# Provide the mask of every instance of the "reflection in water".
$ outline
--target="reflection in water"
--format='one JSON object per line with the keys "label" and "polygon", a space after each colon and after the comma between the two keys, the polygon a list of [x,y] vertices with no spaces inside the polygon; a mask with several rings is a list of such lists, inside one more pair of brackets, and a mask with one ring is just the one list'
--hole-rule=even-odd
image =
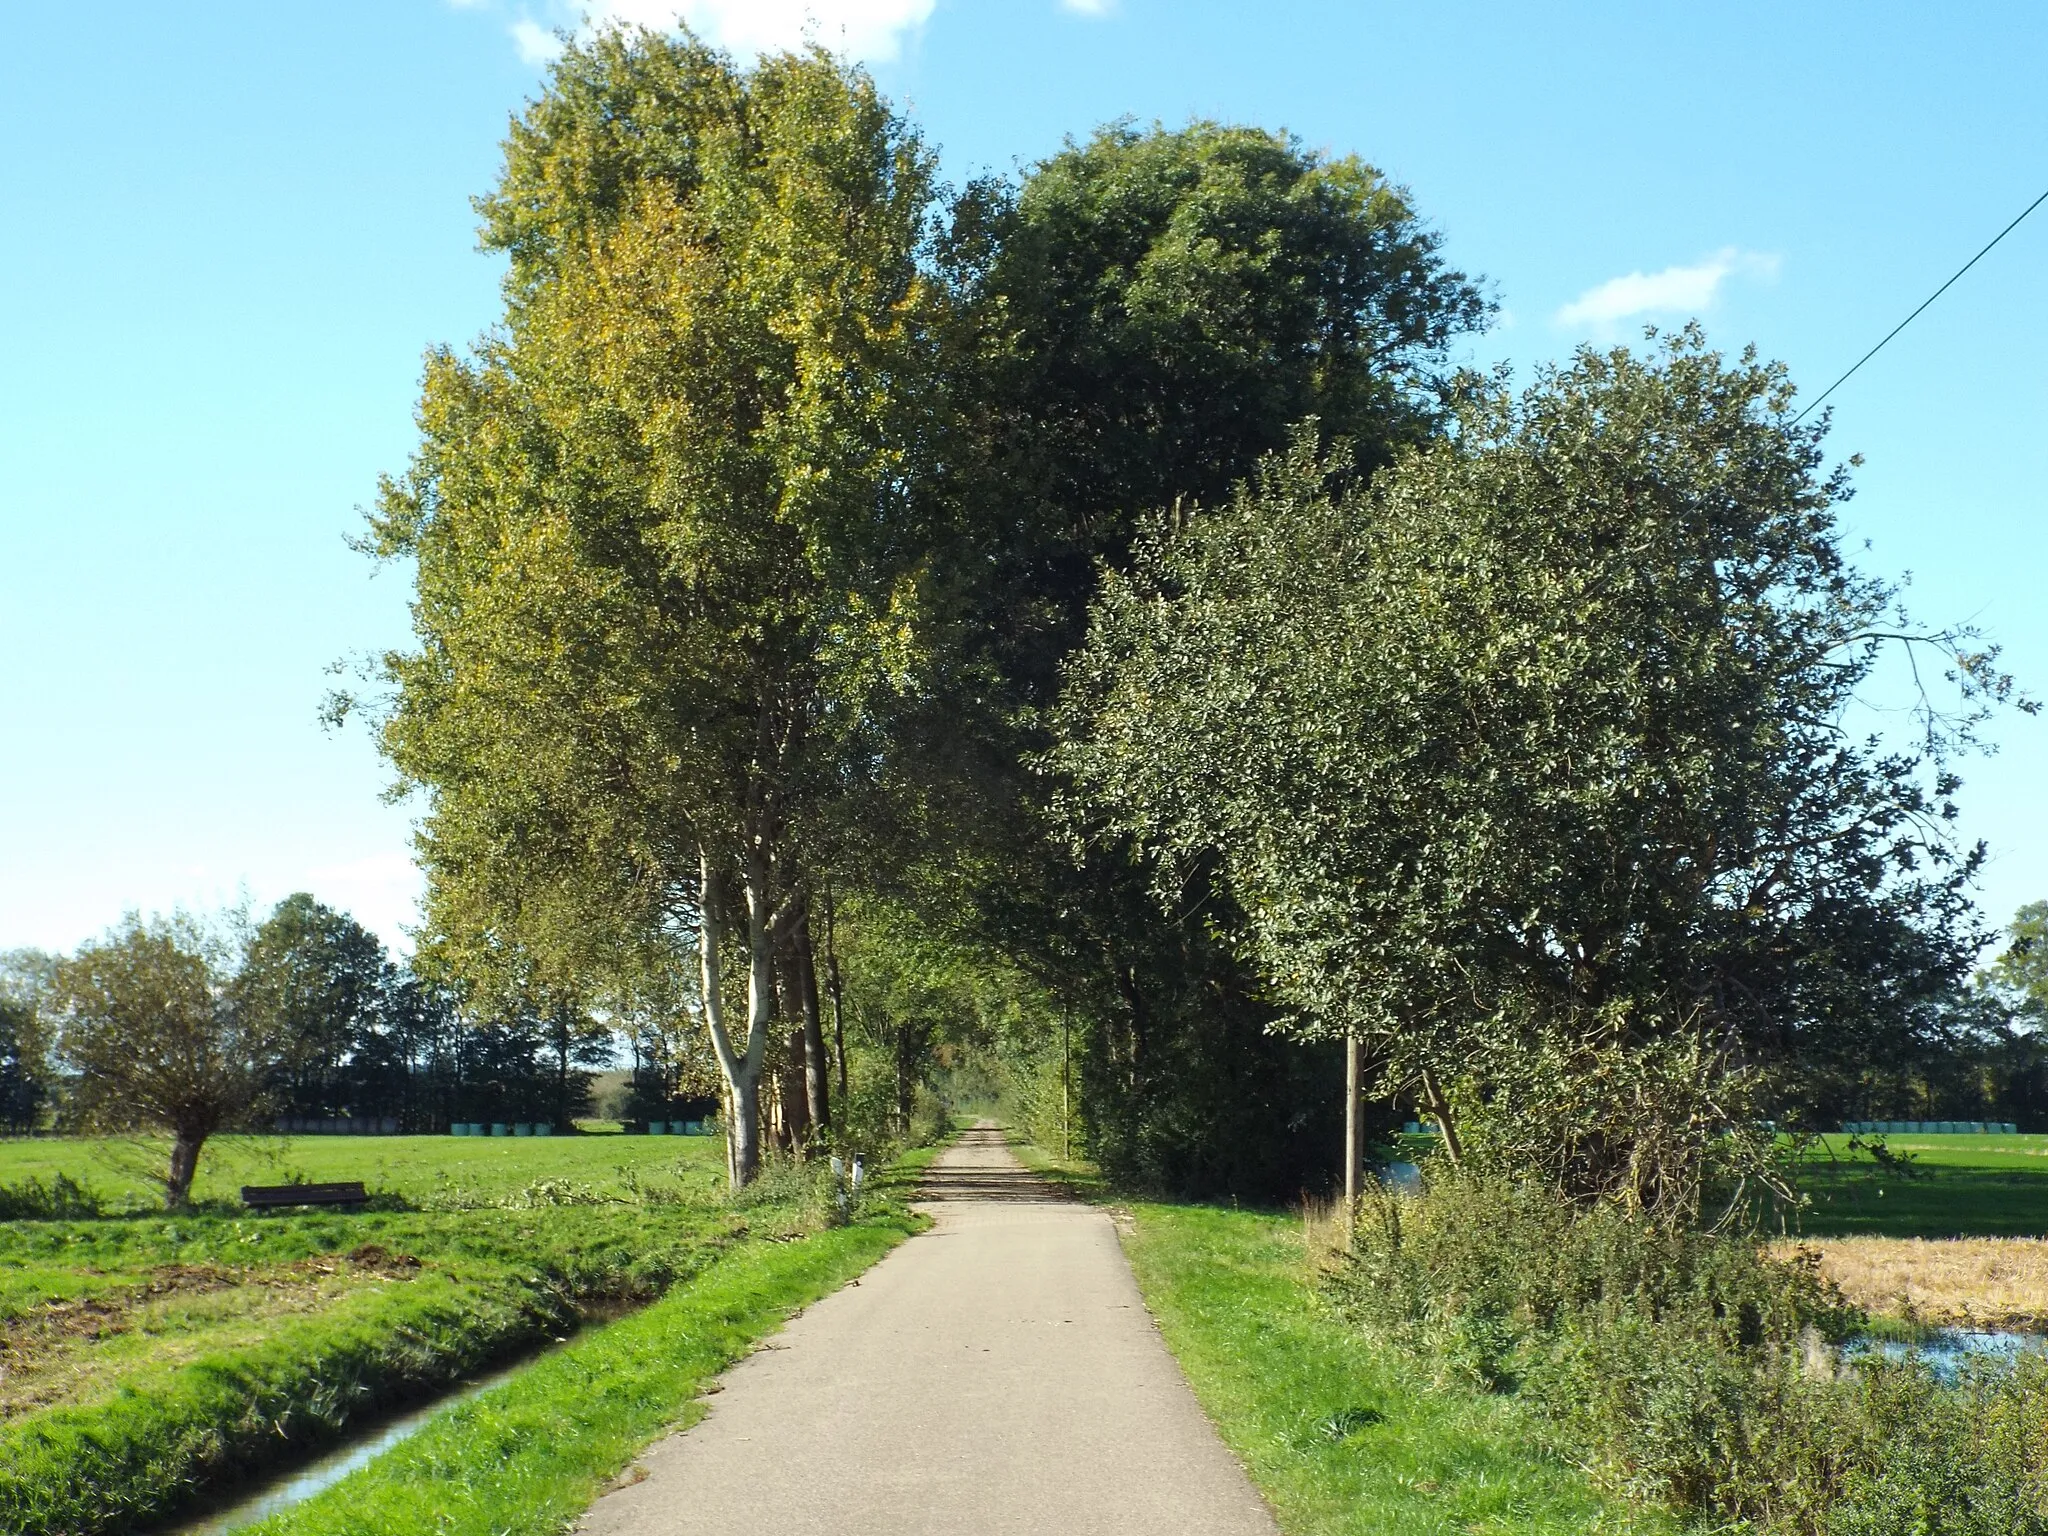
{"label": "reflection in water", "polygon": [[370,1426],[319,1460],[261,1482],[246,1485],[236,1504],[175,1528],[170,1536],[212,1536],[246,1527],[306,1500],[415,1434],[440,1413],[481,1394],[511,1378],[533,1362],[530,1358],[470,1383],[408,1414]]}
{"label": "reflection in water", "polygon": [[1844,1350],[1845,1358],[1874,1354],[1890,1360],[1918,1359],[1944,1381],[1954,1381],[1966,1366],[1975,1363],[2011,1363],[2027,1355],[2048,1354],[2048,1336],[2036,1333],[1943,1329],[1912,1342],[1866,1338],[1852,1341]]}

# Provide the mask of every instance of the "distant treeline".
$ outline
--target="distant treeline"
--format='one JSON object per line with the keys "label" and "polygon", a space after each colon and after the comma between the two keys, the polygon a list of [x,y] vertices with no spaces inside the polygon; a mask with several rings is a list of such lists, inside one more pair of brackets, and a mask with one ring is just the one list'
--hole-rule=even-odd
{"label": "distant treeline", "polygon": [[[250,1043],[257,1090],[234,1118],[247,1130],[306,1120],[390,1121],[405,1132],[435,1132],[458,1120],[546,1121],[561,1126],[589,1112],[592,1072],[624,1056],[631,1064],[625,1110],[637,1118],[658,1118],[701,1091],[703,1070],[660,1029],[617,1016],[599,1018],[577,1000],[516,995],[477,999],[428,980],[350,917],[301,892],[285,899],[263,920],[239,933],[213,933],[212,980],[220,1009],[237,1020],[236,1038]],[[67,966],[143,943],[153,931],[134,921],[131,928],[81,950],[79,959],[20,950],[0,958],[0,1122],[10,1133],[83,1128],[89,1116],[79,1090],[81,1073],[65,1028],[78,1009],[67,995]]]}

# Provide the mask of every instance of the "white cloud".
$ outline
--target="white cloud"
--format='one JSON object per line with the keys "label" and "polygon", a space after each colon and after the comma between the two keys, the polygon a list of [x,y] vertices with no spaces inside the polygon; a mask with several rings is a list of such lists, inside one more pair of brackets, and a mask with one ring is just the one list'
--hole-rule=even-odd
{"label": "white cloud", "polygon": [[671,31],[681,21],[706,41],[744,57],[800,47],[812,41],[859,59],[883,62],[897,57],[905,37],[923,26],[933,12],[935,0],[591,0],[585,22],[593,29],[612,24]]}
{"label": "white cloud", "polygon": [[1061,8],[1075,14],[1088,17],[1102,17],[1108,15],[1114,9],[1116,0],[1060,0]]}
{"label": "white cloud", "polygon": [[1635,317],[1665,314],[1697,314],[1713,306],[1723,282],[1736,275],[1767,280],[1776,275],[1780,259],[1774,255],[1745,252],[1729,247],[1694,265],[1669,267],[1654,273],[1635,272],[1601,283],[1562,308],[1555,317],[1559,326],[1605,328]]}
{"label": "white cloud", "polygon": [[556,33],[529,19],[521,19],[511,26],[510,31],[521,59],[528,64],[537,65],[546,64],[559,56],[563,48],[562,38]]}

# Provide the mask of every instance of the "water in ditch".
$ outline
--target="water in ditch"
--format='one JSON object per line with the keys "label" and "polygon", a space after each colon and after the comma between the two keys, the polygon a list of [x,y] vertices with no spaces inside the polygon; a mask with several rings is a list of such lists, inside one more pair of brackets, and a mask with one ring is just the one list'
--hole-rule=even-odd
{"label": "water in ditch", "polygon": [[509,1366],[469,1382],[414,1410],[372,1423],[350,1433],[342,1443],[318,1459],[268,1477],[250,1480],[221,1495],[233,1504],[216,1504],[208,1513],[165,1529],[163,1536],[218,1536],[256,1523],[309,1498],[414,1435],[438,1414],[469,1400],[512,1378],[540,1357],[530,1355]]}
{"label": "water in ditch", "polygon": [[1966,1367],[1978,1363],[2013,1363],[2024,1356],[2048,1353],[2048,1337],[2039,1333],[1996,1330],[1973,1330],[1944,1328],[1910,1342],[1870,1337],[1854,1340],[1844,1349],[1844,1356],[1851,1361],[1858,1355],[1875,1355],[1898,1361],[1914,1356],[1943,1381],[1954,1382]]}

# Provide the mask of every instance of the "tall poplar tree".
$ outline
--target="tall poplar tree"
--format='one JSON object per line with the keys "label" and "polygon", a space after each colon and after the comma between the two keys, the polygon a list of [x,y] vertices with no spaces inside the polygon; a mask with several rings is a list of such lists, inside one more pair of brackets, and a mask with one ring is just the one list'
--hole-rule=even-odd
{"label": "tall poplar tree", "polygon": [[513,945],[540,971],[574,972],[655,934],[701,967],[700,1004],[729,1092],[733,1181],[751,1179],[760,1158],[759,1086],[779,975],[804,928],[814,883],[838,858],[858,809],[888,776],[895,719],[921,708],[930,535],[911,489],[925,434],[930,321],[938,296],[922,274],[934,195],[931,156],[864,75],[817,50],[765,58],[749,71],[686,36],[610,32],[567,51],[508,141],[500,185],[481,202],[484,245],[509,257],[504,321],[471,355],[431,354],[419,411],[421,443],[408,474],[386,483],[372,527],[377,550],[417,561],[416,648],[386,659],[395,693],[382,740],[402,779],[428,796],[420,843],[438,949],[458,969]]}

